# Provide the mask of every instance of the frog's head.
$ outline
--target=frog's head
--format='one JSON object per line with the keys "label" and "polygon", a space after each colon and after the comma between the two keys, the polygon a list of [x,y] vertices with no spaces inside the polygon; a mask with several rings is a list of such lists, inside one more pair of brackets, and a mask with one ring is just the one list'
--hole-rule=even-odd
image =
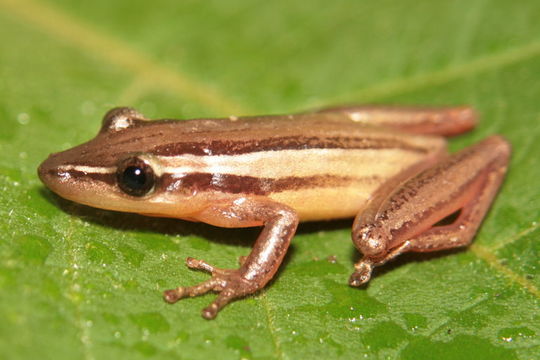
{"label": "frog's head", "polygon": [[176,171],[170,171],[171,167],[165,158],[155,154],[155,144],[170,133],[167,128],[172,125],[170,121],[148,121],[141,114],[130,108],[115,108],[108,112],[104,117],[101,129],[96,137],[88,142],[62,152],[52,154],[39,166],[38,174],[43,183],[53,191],[64,198],[91,206],[105,209],[140,213],[159,216],[188,217],[191,212],[197,211],[197,204],[191,200],[189,210],[184,200],[197,194],[191,187],[182,186],[183,177],[194,163],[190,160],[176,159]]}

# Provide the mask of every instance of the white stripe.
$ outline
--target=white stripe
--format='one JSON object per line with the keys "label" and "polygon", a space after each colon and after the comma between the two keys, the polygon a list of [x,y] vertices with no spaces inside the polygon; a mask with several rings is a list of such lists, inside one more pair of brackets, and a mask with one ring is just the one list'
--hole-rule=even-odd
{"label": "white stripe", "polygon": [[96,167],[92,166],[76,165],[65,165],[59,167],[59,171],[65,171],[63,172],[74,171],[78,171],[88,173],[93,173],[108,174],[116,172],[117,167]]}
{"label": "white stripe", "polygon": [[426,155],[400,149],[307,149],[303,150],[296,150],[266,151],[234,155],[220,155],[214,156],[185,154],[173,157],[158,157],[162,172],[174,174],[198,172],[227,174],[273,178],[278,178],[286,176],[311,176],[321,174],[335,175],[370,176],[391,176],[421,159]]}
{"label": "white stripe", "polygon": [[[422,159],[425,155],[399,149],[307,149],[299,150],[265,151],[234,155],[203,156],[187,154],[171,157],[164,156],[152,157],[152,166],[157,177],[164,173],[175,174],[187,174],[195,172],[276,178],[291,176],[311,176],[323,174],[328,175],[367,177],[377,176],[384,178],[395,174]],[[77,171],[88,173],[111,174],[117,171],[117,167],[107,167],[76,165],[63,165],[59,170],[64,172]]]}

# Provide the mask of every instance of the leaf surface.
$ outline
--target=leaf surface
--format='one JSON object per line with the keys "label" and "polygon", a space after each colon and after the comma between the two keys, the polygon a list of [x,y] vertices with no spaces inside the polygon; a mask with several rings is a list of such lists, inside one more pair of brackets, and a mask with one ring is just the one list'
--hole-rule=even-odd
{"label": "leaf surface", "polygon": [[[2,358],[99,359],[107,358],[238,359],[357,358],[412,359],[527,359],[540,358],[540,156],[540,101],[540,24],[537,20],[540,3],[526,0],[517,5],[501,0],[336,2],[320,1],[139,1],[0,0],[0,273],[0,354]],[[160,291],[174,286],[193,284],[206,278],[205,274],[189,271],[182,264],[186,256],[198,257],[222,267],[235,267],[237,257],[247,254],[258,230],[226,230],[198,224],[90,209],[58,198],[41,186],[35,168],[49,153],[68,148],[95,136],[103,113],[115,105],[134,105],[149,117],[171,118],[293,112],[316,106],[363,102],[417,104],[471,104],[480,111],[483,120],[475,131],[450,141],[451,150],[460,149],[496,132],[509,138],[514,150],[510,171],[503,188],[471,248],[438,254],[407,255],[378,270],[367,288],[354,290],[345,284],[357,256],[350,241],[350,221],[302,224],[278,277],[261,293],[229,305],[214,322],[201,319],[199,311],[211,301],[213,295],[185,300],[173,306],[163,303]]]}

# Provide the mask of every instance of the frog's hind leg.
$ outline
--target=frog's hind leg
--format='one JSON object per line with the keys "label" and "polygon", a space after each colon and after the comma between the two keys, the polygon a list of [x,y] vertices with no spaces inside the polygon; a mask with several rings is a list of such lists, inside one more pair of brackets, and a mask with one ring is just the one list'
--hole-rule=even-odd
{"label": "frog's hind leg", "polygon": [[[404,252],[428,252],[454,248],[468,245],[472,240],[491,204],[500,186],[507,168],[510,154],[510,145],[500,136],[493,136],[452,156],[440,164],[423,172],[411,179],[382,203],[377,205],[378,209],[367,212],[367,219],[360,216],[356,219],[353,231],[353,241],[364,256],[355,266],[355,272],[351,275],[350,282],[351,286],[358,286],[368,281],[373,267],[383,264]],[[444,220],[457,213],[457,219],[446,225],[438,225]]]}
{"label": "frog's hind leg", "polygon": [[413,134],[417,134],[451,136],[463,133],[472,129],[476,124],[477,114],[470,106],[443,107],[382,106],[372,105],[365,105],[363,106],[348,106],[327,108],[317,111],[317,113],[333,113],[343,115],[355,122],[370,125],[386,127]]}

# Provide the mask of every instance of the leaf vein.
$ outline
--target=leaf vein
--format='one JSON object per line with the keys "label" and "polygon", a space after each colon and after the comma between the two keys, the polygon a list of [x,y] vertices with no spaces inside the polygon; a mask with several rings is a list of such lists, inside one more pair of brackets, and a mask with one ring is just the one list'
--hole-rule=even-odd
{"label": "leaf vein", "polygon": [[260,297],[266,316],[267,323],[271,339],[274,345],[275,351],[275,359],[283,359],[283,353],[280,342],[277,335],[277,329],[274,322],[274,316],[272,315],[272,311],[265,291],[264,290]]}
{"label": "leaf vein", "polygon": [[229,99],[215,89],[177,70],[164,66],[154,59],[133,48],[120,39],[116,39],[110,34],[106,33],[50,4],[46,4],[31,0],[0,0],[0,6],[19,18],[32,24],[57,39],[66,42],[71,46],[82,50],[94,57],[98,57],[107,62],[115,65],[122,69],[127,69],[133,73],[149,87],[157,87],[170,91],[217,110],[233,113],[241,113],[245,112],[240,105]]}
{"label": "leaf vein", "polygon": [[531,282],[524,277],[511,270],[511,269],[501,263],[500,259],[487,248],[477,244],[470,245],[470,249],[474,255],[483,260],[513,283],[517,283],[535,297],[540,298],[540,290]]}
{"label": "leaf vein", "polygon": [[94,357],[91,352],[91,337],[88,328],[84,322],[80,305],[80,301],[78,298],[80,290],[80,286],[77,281],[78,277],[77,251],[73,248],[72,244],[77,243],[72,241],[73,235],[76,228],[73,217],[69,215],[68,222],[68,228],[64,235],[68,248],[67,250],[69,271],[71,275],[69,278],[71,285],[68,291],[67,298],[74,306],[75,326],[78,328],[79,340],[82,346],[85,360],[94,360]]}
{"label": "leaf vein", "polygon": [[534,41],[528,44],[513,48],[497,53],[484,55],[473,59],[467,62],[459,64],[451,64],[444,68],[407,77],[381,82],[352,93],[348,93],[345,98],[334,99],[337,103],[351,99],[366,102],[375,101],[425,88],[444,84],[464,77],[502,68],[540,55],[540,41]]}
{"label": "leaf vein", "polygon": [[540,228],[540,218],[538,221],[534,221],[531,226],[521,231],[515,235],[496,243],[495,245],[490,247],[486,247],[489,251],[494,252],[518,240],[532,232]]}

